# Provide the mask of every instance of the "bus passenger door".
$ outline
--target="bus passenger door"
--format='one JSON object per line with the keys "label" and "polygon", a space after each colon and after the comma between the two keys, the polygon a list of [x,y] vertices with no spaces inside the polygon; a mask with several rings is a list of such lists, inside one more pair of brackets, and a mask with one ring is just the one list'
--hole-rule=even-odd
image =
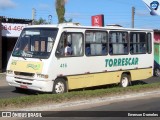
{"label": "bus passenger door", "polygon": [[56,51],[57,61],[56,65],[58,65],[57,68],[58,66],[57,74],[60,74],[65,76],[70,75],[83,74],[84,72],[80,68],[84,66],[82,62],[83,60],[83,52],[84,54],[83,45],[83,34],[80,32],[63,32],[62,34]]}

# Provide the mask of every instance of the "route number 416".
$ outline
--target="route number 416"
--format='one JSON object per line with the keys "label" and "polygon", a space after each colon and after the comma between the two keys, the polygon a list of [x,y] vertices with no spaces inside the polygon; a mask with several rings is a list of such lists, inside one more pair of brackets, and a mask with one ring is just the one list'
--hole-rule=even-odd
{"label": "route number 416", "polygon": [[59,65],[61,66],[59,67],[63,68],[67,68],[67,64],[65,63],[63,63]]}

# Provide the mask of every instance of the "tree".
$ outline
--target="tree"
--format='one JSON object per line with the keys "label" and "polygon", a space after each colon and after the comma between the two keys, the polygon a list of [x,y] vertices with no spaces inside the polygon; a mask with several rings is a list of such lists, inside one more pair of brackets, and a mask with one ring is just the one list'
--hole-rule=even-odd
{"label": "tree", "polygon": [[34,23],[35,25],[44,24],[48,24],[48,22],[46,22],[46,20],[42,18],[39,18],[39,20],[35,20]]}
{"label": "tree", "polygon": [[66,0],[56,0],[56,4],[55,2],[56,7],[56,11],[58,18],[58,23],[62,23],[65,22],[65,17],[64,19],[65,11],[65,6]]}
{"label": "tree", "polygon": [[64,19],[66,20],[64,20],[66,23],[74,21],[70,18],[69,20]]}

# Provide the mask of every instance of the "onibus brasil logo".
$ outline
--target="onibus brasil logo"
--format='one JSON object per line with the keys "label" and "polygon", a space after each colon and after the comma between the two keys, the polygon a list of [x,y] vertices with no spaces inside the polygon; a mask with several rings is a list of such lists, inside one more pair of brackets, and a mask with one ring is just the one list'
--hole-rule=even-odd
{"label": "onibus brasil logo", "polygon": [[154,1],[150,3],[150,8],[153,10],[157,10],[159,6],[159,2],[158,1]]}

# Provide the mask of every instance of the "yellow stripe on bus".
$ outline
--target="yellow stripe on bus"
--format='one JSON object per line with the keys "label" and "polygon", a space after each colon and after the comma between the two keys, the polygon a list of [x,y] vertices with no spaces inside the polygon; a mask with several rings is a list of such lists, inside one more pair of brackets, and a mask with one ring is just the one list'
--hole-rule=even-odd
{"label": "yellow stripe on bus", "polygon": [[10,70],[23,72],[36,73],[41,73],[42,72],[43,64],[42,62],[37,62],[23,61],[13,60],[10,65]]}
{"label": "yellow stripe on bus", "polygon": [[70,90],[72,89],[83,88],[95,86],[104,85],[108,84],[119,83],[121,78],[121,74],[124,72],[129,72],[131,73],[131,77],[132,81],[142,79],[146,79],[152,76],[152,68],[147,68],[149,69],[141,69],[135,70],[123,71],[107,72],[103,73],[89,74],[84,75],[70,76],[67,77],[68,81],[68,89]]}

